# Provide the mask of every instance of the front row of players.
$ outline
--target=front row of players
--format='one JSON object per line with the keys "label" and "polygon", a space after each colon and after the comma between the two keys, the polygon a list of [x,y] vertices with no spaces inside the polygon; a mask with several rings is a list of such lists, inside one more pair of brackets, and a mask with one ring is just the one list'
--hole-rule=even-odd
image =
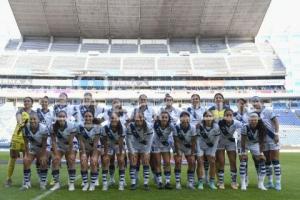
{"label": "front row of players", "polygon": [[[258,188],[265,191],[264,180],[266,173],[266,159],[263,153],[267,134],[267,130],[257,113],[250,113],[248,123],[244,124],[234,119],[232,110],[228,107],[224,112],[224,118],[217,123],[214,119],[213,112],[208,110],[204,112],[202,120],[194,126],[190,123],[190,113],[186,111],[180,112],[180,123],[176,125],[172,123],[170,113],[163,110],[153,125],[147,124],[143,112],[134,112],[133,121],[125,128],[122,124],[118,113],[112,112],[108,123],[103,127],[94,124],[94,114],[88,110],[84,114],[84,123],[80,125],[75,125],[67,120],[67,114],[64,110],[58,112],[56,122],[48,128],[39,122],[38,114],[33,111],[30,115],[30,121],[23,129],[25,145],[24,168],[24,179],[22,189],[28,189],[31,185],[30,179],[31,175],[30,166],[35,158],[39,164],[38,172],[41,190],[46,188],[49,155],[52,155],[52,173],[54,185],[50,190],[56,190],[60,188],[60,172],[61,160],[65,155],[69,177],[69,190],[73,192],[76,178],[76,170],[75,165],[77,149],[79,149],[83,191],[89,190],[93,191],[98,183],[100,164],[102,169],[102,190],[108,190],[108,174],[109,168],[116,155],[119,172],[119,190],[124,190],[125,184],[125,172],[127,157],[127,151],[130,165],[129,169],[131,182],[130,188],[134,191],[137,187],[139,164],[143,165],[143,187],[149,191],[150,165],[150,155],[157,185],[159,189],[171,189],[171,149],[173,148],[175,164],[174,174],[175,172],[176,189],[181,189],[181,175],[182,157],[185,156],[187,163],[187,188],[203,190],[205,181],[205,163],[209,163],[209,176],[208,185],[212,190],[217,189],[215,184],[216,170],[217,168],[218,186],[224,184],[224,165],[225,161],[221,162],[216,166],[215,157],[226,150],[229,157],[231,170],[232,188],[237,190],[236,148],[240,153],[240,167],[241,189],[246,190],[248,182],[248,164],[247,152],[250,151],[255,161],[258,177]],[[161,157],[163,161],[165,184],[163,182],[161,167]],[[237,131],[241,137],[237,144],[234,135]],[[195,181],[195,171],[198,179],[197,185]],[[49,132],[51,139],[51,146],[49,142]],[[74,142],[76,137],[78,143]],[[88,171],[90,169],[90,179]]]}

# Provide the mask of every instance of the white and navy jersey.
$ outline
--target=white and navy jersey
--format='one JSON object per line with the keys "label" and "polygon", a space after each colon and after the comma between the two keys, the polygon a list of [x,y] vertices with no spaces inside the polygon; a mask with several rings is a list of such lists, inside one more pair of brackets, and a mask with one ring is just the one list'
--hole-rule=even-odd
{"label": "white and navy jersey", "polygon": [[204,112],[207,110],[203,107],[193,108],[195,107],[191,106],[186,109],[186,110],[190,115],[190,120],[192,125],[195,126],[202,120]]}
{"label": "white and navy jersey", "polygon": [[243,124],[247,124],[248,123],[249,113],[246,111],[242,113],[240,112],[234,112],[234,117],[235,119]]}
{"label": "white and navy jersey", "polygon": [[189,124],[190,125],[186,128],[184,128],[180,125],[182,124],[179,124],[175,126],[175,131],[173,135],[179,139],[180,145],[182,145],[187,148],[191,148],[192,139],[195,135],[196,137],[196,131],[195,127]]}
{"label": "white and navy jersey", "polygon": [[249,124],[245,124],[247,125],[244,125],[241,131],[241,135],[243,135],[247,137],[247,142],[250,144],[254,144],[259,142],[259,133],[257,128],[253,129],[254,128],[251,128]]}
{"label": "white and navy jersey", "polygon": [[36,112],[37,112],[38,117],[41,123],[45,125],[50,130],[51,127],[54,121],[54,117],[53,112],[48,109],[45,113],[41,108],[38,108]]}
{"label": "white and navy jersey", "polygon": [[103,127],[102,132],[103,133],[102,136],[106,136],[107,138],[108,146],[112,147],[119,144],[119,139],[122,138],[124,139],[126,135],[126,130],[124,126],[121,127],[120,130],[113,131],[111,126],[112,125],[108,124]]}
{"label": "white and navy jersey", "polygon": [[217,123],[215,123],[211,126],[213,127],[205,127],[202,122],[197,125],[196,133],[199,140],[205,143],[206,143],[207,146],[212,147],[216,145],[216,144],[219,140],[220,134],[221,136],[220,129]]}
{"label": "white and navy jersey", "polygon": [[55,118],[55,121],[57,116],[60,111],[63,111],[67,113],[67,117],[68,121],[74,121],[75,117],[76,111],[75,107],[71,105],[59,105],[57,104],[53,106],[53,114]]}
{"label": "white and navy jersey", "polygon": [[[125,125],[126,123],[129,119],[127,112],[126,111],[124,112],[118,112],[119,114],[119,118],[120,120],[122,125]],[[106,110],[106,113],[105,111],[103,118],[104,116],[104,120],[106,121],[106,124],[108,124],[110,120],[110,118],[113,112],[113,111],[112,107],[111,109]]]}
{"label": "white and navy jersey", "polygon": [[235,142],[235,134],[237,131],[238,135],[237,136],[239,135],[243,126],[242,123],[236,120],[233,120],[231,125],[230,123],[229,127],[228,125],[227,125],[225,120],[222,120],[218,122],[218,124],[220,129],[221,137],[222,139],[226,139],[232,142]]}
{"label": "white and navy jersey", "polygon": [[[153,117],[155,116],[155,112],[153,108],[148,106],[146,106],[146,108],[143,112],[145,119],[147,123],[152,124],[153,122]],[[132,113],[131,115],[131,119],[133,119],[135,114],[136,113],[140,111],[140,110],[139,106],[138,108],[135,108]]]}
{"label": "white and navy jersey", "polygon": [[273,124],[272,120],[278,116],[270,109],[264,107],[260,113],[258,113],[266,128],[266,136],[267,134],[266,142],[274,142],[275,132],[275,126]]}
{"label": "white and navy jersey", "polygon": [[[69,137],[72,135],[76,135],[78,132],[78,128],[74,123],[67,121],[66,120],[65,126],[61,129],[60,127],[55,134],[56,136],[56,142],[58,146],[58,147],[66,149],[70,145],[69,141]],[[52,125],[51,132],[54,132],[53,127]]]}
{"label": "white and navy jersey", "polygon": [[85,149],[86,150],[88,151],[93,150],[95,139],[98,137],[100,137],[101,131],[101,130],[100,126],[96,125],[92,125],[92,127],[88,128],[83,125],[79,125],[78,128],[78,136],[82,138],[82,140],[79,140],[79,141],[84,143]]}
{"label": "white and navy jersey", "polygon": [[172,107],[172,109],[171,110],[167,110],[166,107],[161,107],[158,114],[159,116],[161,112],[166,111],[168,112],[171,118],[171,123],[175,125],[178,123],[179,123],[179,119],[181,111],[179,108]]}
{"label": "white and navy jersey", "polygon": [[85,112],[89,111],[93,113],[94,118],[99,118],[97,117],[105,112],[105,108],[98,106],[88,106],[81,104],[80,105],[74,106],[74,115],[78,124],[83,125],[84,123],[84,116]]}
{"label": "white and navy jersey", "polygon": [[30,128],[30,124],[28,122],[23,129],[23,136],[27,139],[28,143],[30,149],[35,148],[41,148],[42,146],[43,139],[46,139],[48,136],[48,132],[49,132],[46,126],[40,123],[39,124],[36,132],[34,133],[32,132]]}
{"label": "white and navy jersey", "polygon": [[127,128],[126,131],[126,143],[129,150],[130,152],[131,150],[132,149],[139,148],[142,146],[145,150],[146,152],[150,151],[152,145],[153,137],[153,130],[150,124],[146,123],[146,125],[145,129],[143,128],[137,127],[134,122],[131,122]]}
{"label": "white and navy jersey", "polygon": [[165,128],[163,129],[160,124],[159,122],[155,122],[153,128],[154,131],[153,146],[159,146],[163,145],[164,146],[168,146],[170,145],[170,141],[172,141],[172,139],[173,135],[176,130],[175,131],[175,126],[171,123]]}

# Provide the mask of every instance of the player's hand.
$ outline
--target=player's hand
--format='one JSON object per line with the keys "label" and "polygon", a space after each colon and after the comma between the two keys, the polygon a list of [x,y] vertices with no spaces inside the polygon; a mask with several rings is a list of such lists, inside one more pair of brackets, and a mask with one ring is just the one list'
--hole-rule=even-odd
{"label": "player's hand", "polygon": [[261,154],[260,156],[259,154],[259,160],[264,160],[265,162],[266,158],[265,156]]}
{"label": "player's hand", "polygon": [[87,162],[87,157],[86,153],[83,153],[81,156],[81,161],[83,162]]}
{"label": "player's hand", "polygon": [[275,144],[278,144],[279,140],[279,135],[275,135],[274,140]]}

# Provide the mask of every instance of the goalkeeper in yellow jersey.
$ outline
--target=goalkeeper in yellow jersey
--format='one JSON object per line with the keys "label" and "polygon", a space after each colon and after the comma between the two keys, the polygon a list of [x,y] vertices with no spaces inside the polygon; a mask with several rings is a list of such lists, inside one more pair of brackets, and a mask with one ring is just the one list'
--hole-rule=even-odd
{"label": "goalkeeper in yellow jersey", "polygon": [[25,148],[22,130],[25,124],[29,122],[29,117],[32,112],[33,99],[30,97],[26,97],[23,99],[24,105],[24,107],[19,109],[16,114],[17,125],[16,126],[13,133],[10,146],[10,157],[8,162],[7,177],[5,184],[6,187],[10,187],[12,185],[12,181],[11,177],[12,177],[15,166],[15,163],[18,157],[20,157],[20,153],[21,151],[24,157],[24,148]]}

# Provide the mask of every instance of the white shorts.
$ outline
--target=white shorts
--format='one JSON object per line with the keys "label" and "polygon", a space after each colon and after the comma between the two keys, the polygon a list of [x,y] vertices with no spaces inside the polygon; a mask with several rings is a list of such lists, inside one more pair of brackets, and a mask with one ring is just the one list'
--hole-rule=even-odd
{"label": "white shorts", "polygon": [[[255,156],[259,156],[260,155],[259,144],[260,143],[256,143],[252,144],[246,144],[246,152],[250,151],[251,154]],[[241,151],[241,147],[239,150],[239,154],[243,153]]]}
{"label": "white shorts", "polygon": [[[119,145],[115,145],[113,146],[109,146],[108,149],[108,155],[112,156],[113,155],[119,153]],[[121,151],[122,154],[126,153],[125,152],[124,146],[123,149]]]}
{"label": "white shorts", "polygon": [[152,146],[151,151],[151,153],[169,153],[171,151],[171,147],[169,146]]}
{"label": "white shorts", "polygon": [[267,142],[265,143],[264,144],[264,151],[271,151],[280,150],[280,144],[279,143],[275,144],[275,142]]}
{"label": "white shorts", "polygon": [[[179,155],[184,155],[188,156],[191,155],[191,148],[185,147],[185,146],[181,144],[180,146],[179,144],[179,151],[178,149]],[[177,155],[176,150],[174,154],[175,155]]]}
{"label": "white shorts", "polygon": [[219,142],[217,149],[220,150],[232,151],[236,151],[237,147],[236,143],[227,139],[228,138],[222,138]]}

